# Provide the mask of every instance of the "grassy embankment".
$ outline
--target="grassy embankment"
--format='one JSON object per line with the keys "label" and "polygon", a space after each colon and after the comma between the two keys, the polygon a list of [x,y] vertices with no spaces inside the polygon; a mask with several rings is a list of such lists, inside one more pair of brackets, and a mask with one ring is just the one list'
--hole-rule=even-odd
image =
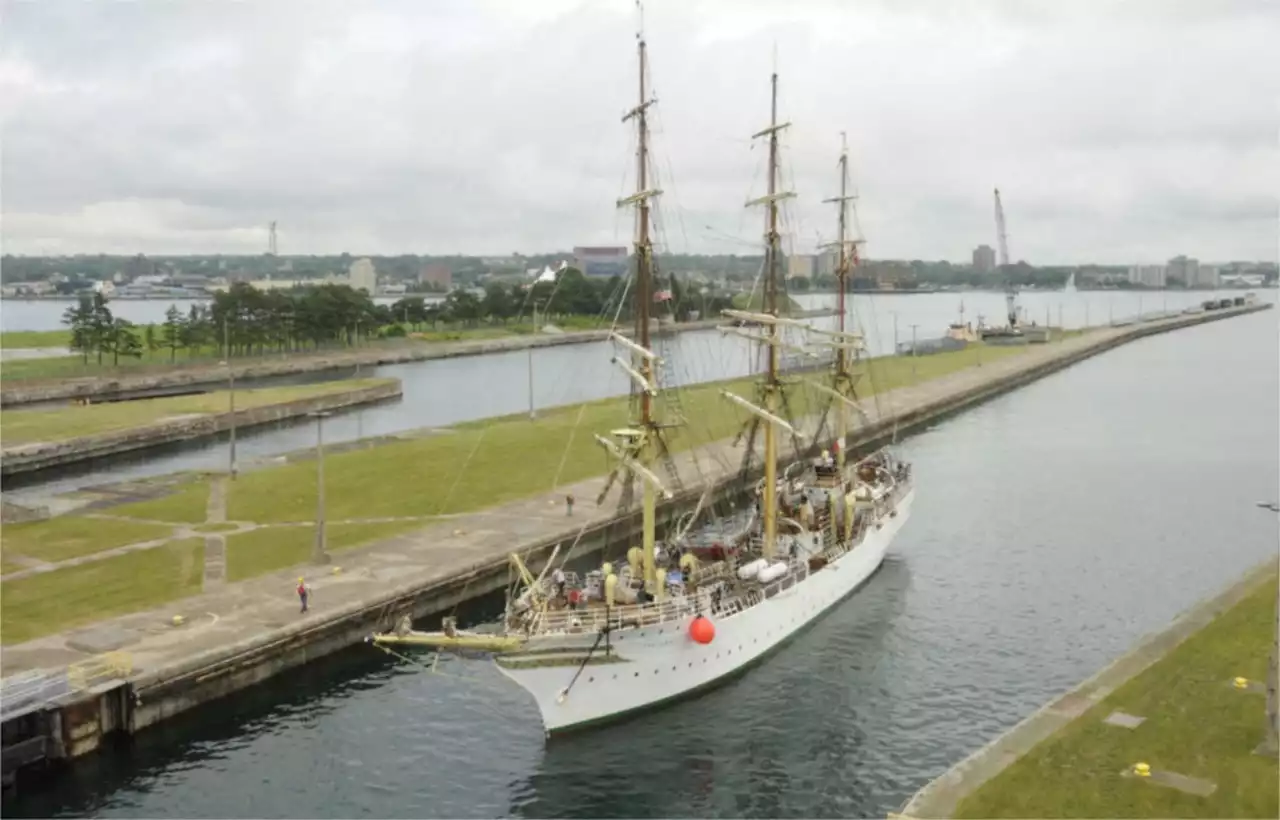
{"label": "grassy embankment", "polygon": [[[108,355],[100,365],[93,354],[86,361],[82,355],[55,356],[35,359],[16,359],[4,362],[0,369],[0,380],[9,381],[107,376],[195,367],[207,367],[222,360],[213,349],[206,349],[194,352],[179,350],[174,356],[166,347],[153,351],[144,351],[140,359],[123,359],[115,366]],[[234,361],[246,362],[290,356],[327,355],[417,344],[486,340],[529,335],[535,332],[534,326],[528,321],[494,325],[464,326],[442,326],[437,329],[413,332],[406,338],[370,339],[353,346],[328,346],[318,350],[308,349],[285,354],[275,351],[237,356]],[[12,331],[0,333],[0,348],[66,348],[71,338],[68,330]],[[601,320],[593,317],[570,316],[556,317],[538,325],[553,324],[566,332],[603,328]]]}
{"label": "grassy embankment", "polygon": [[[552,490],[555,479],[568,483],[604,473],[608,464],[591,434],[622,426],[630,417],[626,399],[609,399],[542,412],[533,422],[522,415],[456,425],[451,432],[326,455],[325,484],[330,546],[337,551],[424,527],[427,520],[361,523],[361,519],[397,516],[434,516],[472,511]],[[227,576],[234,581],[307,561],[310,548],[316,496],[315,463],[300,462],[244,473],[228,485],[228,519],[274,526],[227,537]],[[8,592],[36,581],[32,578],[2,582],[4,643],[20,635],[44,634],[98,618],[94,588],[72,567],[40,575],[40,585],[60,584],[61,607],[55,616],[14,603],[32,599]],[[745,418],[718,395],[724,387],[750,396],[748,379],[681,390],[684,417],[695,421],[673,435],[670,446],[675,452],[734,435]],[[111,508],[110,514],[187,525],[204,522],[209,489],[208,477],[196,476],[164,497]],[[40,559],[43,543],[60,540],[59,532],[81,526],[82,516],[68,516],[5,528],[4,551]],[[910,358],[871,359],[863,396],[912,383]],[[973,349],[917,358],[917,380],[926,381],[975,365],[980,355]],[[792,394],[793,415],[811,413],[826,399],[797,387]],[[980,354],[983,363],[1025,352],[1025,348],[986,348]],[[136,611],[163,603],[149,598],[149,589],[141,586],[132,606]],[[94,518],[92,526],[108,533],[120,522]],[[122,535],[110,539],[113,545],[130,542]],[[133,570],[123,565],[117,570],[124,575]]]}
{"label": "grassy embankment", "polygon": [[[230,391],[216,391],[205,394],[66,407],[0,410],[0,444],[7,447],[35,442],[50,442],[131,429],[179,416],[225,413],[230,409]],[[307,398],[362,389],[392,381],[388,379],[362,379],[303,385],[235,391],[235,405],[237,410],[285,403]]]}
{"label": "grassy embankment", "polygon": [[[1280,763],[1253,753],[1264,735],[1264,695],[1235,689],[1228,683],[1236,676],[1265,681],[1268,657],[1275,640],[1276,583],[1274,577],[1249,596],[963,800],[954,816],[971,818],[1076,817],[1274,818],[1280,815]],[[1205,798],[1120,773],[1140,761],[1149,764],[1153,771],[1169,771],[1214,782],[1217,790]],[[1135,730],[1102,723],[1115,710],[1147,718]]]}

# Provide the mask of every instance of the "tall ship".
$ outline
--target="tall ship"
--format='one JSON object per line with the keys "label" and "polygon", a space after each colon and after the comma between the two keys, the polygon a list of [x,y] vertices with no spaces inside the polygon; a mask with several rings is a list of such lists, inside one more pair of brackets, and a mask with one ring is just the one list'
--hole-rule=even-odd
{"label": "tall ship", "polygon": [[[841,194],[827,201],[839,205],[838,317],[835,330],[819,329],[780,314],[781,251],[778,207],[795,193],[780,189],[779,134],[790,125],[777,120],[778,74],[771,74],[771,124],[754,136],[768,144],[768,191],[746,205],[765,208],[765,260],[760,310],[726,310],[722,333],[748,339],[760,351],[761,371],[751,398],[722,389],[723,402],[747,418],[740,437],[744,476],[761,469],[751,513],[719,516],[696,509],[660,540],[657,529],[659,499],[672,497],[668,440],[685,421],[664,398],[667,365],[651,343],[652,312],[664,294],[656,286],[651,207],[661,192],[650,178],[649,98],[644,34],[638,36],[639,100],[623,119],[635,125],[637,140],[637,189],[617,205],[635,209],[633,306],[635,333],[628,339],[616,325],[610,336],[619,354],[612,359],[633,383],[633,417],[627,426],[594,437],[616,465],[598,504],[615,484],[639,486],[642,538],[616,566],[609,561],[582,573],[571,571],[556,550],[538,575],[514,551],[509,560],[517,581],[508,596],[502,621],[493,635],[460,630],[451,618],[440,632],[415,632],[406,618],[394,631],[371,636],[375,644],[490,651],[500,672],[532,696],[548,736],[642,713],[710,688],[761,659],[854,592],[880,566],[891,543],[908,520],[914,495],[911,467],[886,448],[855,459],[845,453],[851,415],[863,412],[856,391],[862,337],[846,328],[845,291],[859,241],[847,239],[849,202],[847,150],[841,150]],[[789,419],[789,391],[810,390],[825,407],[809,434],[803,422]],[[831,366],[795,378],[782,376],[784,353],[823,351]],[[798,459],[786,464],[784,436]]]}

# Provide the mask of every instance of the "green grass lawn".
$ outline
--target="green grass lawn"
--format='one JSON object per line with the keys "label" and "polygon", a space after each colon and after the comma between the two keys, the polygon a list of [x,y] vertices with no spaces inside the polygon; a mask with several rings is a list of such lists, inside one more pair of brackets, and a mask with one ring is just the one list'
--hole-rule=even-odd
{"label": "green grass lawn", "polygon": [[39,348],[68,348],[71,340],[71,334],[69,329],[58,329],[41,331],[8,331],[0,332],[0,349]]}
{"label": "green grass lawn", "polygon": [[172,527],[160,524],[76,516],[58,516],[46,520],[4,525],[3,530],[3,550],[10,555],[20,555],[46,562],[54,563],[133,544],[163,538],[171,534]]}
{"label": "green grass lawn", "polygon": [[136,552],[0,583],[0,642],[6,645],[23,642],[45,635],[115,616],[159,606],[199,592],[203,577],[203,539],[188,539],[154,549]]}
{"label": "green grass lawn", "polygon": [[[562,484],[606,473],[610,465],[593,436],[627,424],[631,416],[626,399],[611,399],[541,412],[535,421],[519,416],[456,425],[454,432],[326,456],[326,498],[331,519],[456,513],[481,509],[552,489],[558,473]],[[228,518],[264,522],[306,521],[314,518],[315,463],[304,461],[242,475],[229,492]],[[689,425],[672,434],[669,445],[676,452],[735,435],[746,417],[719,395],[726,388],[750,398],[751,382],[743,380],[684,389],[679,398]],[[911,383],[911,361],[905,356],[872,360],[873,378],[864,381],[864,394]],[[967,350],[918,358],[916,364],[920,381],[935,378],[975,363],[975,352]],[[791,394],[793,416],[799,417],[817,411],[827,399],[796,385]],[[1015,348],[991,348],[981,353],[985,362],[1025,352]]]}
{"label": "green grass lawn", "polygon": [[[52,409],[19,408],[0,411],[0,439],[6,447],[33,442],[47,442],[136,428],[178,415],[221,413],[230,410],[228,391],[216,391],[197,395],[105,403],[86,406],[69,406]],[[305,398],[360,389],[392,381],[387,379],[362,379],[283,387],[237,390],[235,394],[236,409],[241,409],[288,402]]]}
{"label": "green grass lawn", "polygon": [[[963,800],[954,816],[974,818],[1021,817],[1275,818],[1280,815],[1280,763],[1253,754],[1264,734],[1264,696],[1236,690],[1227,683],[1236,676],[1264,681],[1275,628],[1276,583],[1273,579],[1046,741]],[[1141,779],[1120,777],[1120,771],[1144,761],[1155,770],[1165,770],[1216,782],[1217,790],[1209,797],[1194,796]],[[1147,718],[1137,729],[1126,729],[1101,722],[1115,709]]]}
{"label": "green grass lawn", "polygon": [[[626,424],[630,416],[626,399],[611,399],[541,412],[534,422],[522,416],[477,421],[456,426],[452,432],[326,455],[326,496],[329,521],[405,515],[425,516],[481,509],[553,489],[558,472],[561,484],[602,474],[612,466],[592,436]],[[164,525],[95,519],[72,515],[4,528],[6,552],[58,561],[168,534]],[[264,523],[310,522],[315,517],[315,461],[304,461],[247,472],[228,484],[228,520]],[[314,529],[309,526],[268,528],[227,538],[227,578],[237,580],[309,561]],[[743,380],[681,390],[682,411],[691,424],[674,432],[670,445],[676,451],[734,435],[745,416],[718,395],[726,387],[749,398],[752,384]],[[166,496],[111,508],[111,514],[178,523],[204,522],[211,477],[193,476]],[[327,536],[332,550],[346,549],[430,525],[427,521],[369,524],[330,523]],[[864,363],[872,375],[862,383],[863,396],[911,383],[912,361],[905,357],[889,357]],[[916,364],[918,380],[937,378],[977,364],[978,356],[973,349],[918,358]],[[792,391],[792,412],[797,416],[815,411],[826,398],[797,386]],[[77,583],[97,584],[96,575],[75,573],[61,576],[68,595],[92,598],[92,590],[73,589]],[[113,604],[112,615],[149,605],[149,593]],[[1026,352],[1023,348],[988,348],[980,354],[984,363]],[[164,551],[149,550],[136,555],[151,556],[164,557]]]}
{"label": "green grass lawn", "polygon": [[[0,381],[44,380],[128,375],[137,373],[212,366],[221,360],[214,350],[201,350],[194,353],[179,350],[175,358],[166,348],[153,351],[145,351],[139,359],[123,359],[115,365],[108,356],[99,365],[95,354],[86,359],[81,355],[74,355],[5,361],[0,369]],[[273,352],[237,357],[235,361],[242,362],[287,357],[291,358],[340,353],[417,344],[493,339],[534,333],[534,326],[528,322],[514,323],[471,326],[445,326],[411,333],[411,338],[376,340],[370,339],[355,347],[331,347],[318,351],[307,350],[288,353]],[[0,333],[0,348],[67,347],[71,332],[62,329],[47,331],[12,331]],[[567,331],[605,328],[603,321],[595,317],[567,316],[553,318],[538,325],[551,324]]]}
{"label": "green grass lawn", "polygon": [[6,575],[12,573],[21,571],[27,568],[25,565],[0,556],[0,575]]}
{"label": "green grass lawn", "polygon": [[[227,537],[226,570],[228,581],[237,581],[296,565],[304,565],[310,561],[315,539],[314,525],[266,528]],[[430,526],[430,521],[402,521],[364,524],[327,524],[326,529],[326,552],[334,553]]]}
{"label": "green grass lawn", "polygon": [[209,480],[194,476],[190,481],[179,484],[177,491],[148,500],[116,507],[111,510],[113,514],[125,515],[137,518],[178,523],[200,523],[205,521],[210,490]]}

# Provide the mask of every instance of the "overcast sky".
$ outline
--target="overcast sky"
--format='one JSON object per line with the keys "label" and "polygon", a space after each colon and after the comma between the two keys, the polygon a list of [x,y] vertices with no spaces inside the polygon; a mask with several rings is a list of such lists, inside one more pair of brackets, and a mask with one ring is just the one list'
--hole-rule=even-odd
{"label": "overcast sky", "polygon": [[[635,10],[632,0],[252,0],[152,0],[90,3],[79,0],[0,0],[3,238],[6,253],[253,253],[267,250],[267,222],[278,219],[280,253],[525,253],[628,241],[632,223],[614,202],[633,182],[633,137],[619,116],[636,101]],[[756,253],[763,217],[742,203],[764,191],[763,151],[749,137],[768,123],[768,78],[775,59],[780,75],[787,185],[798,192],[788,211],[789,244],[799,253],[833,237],[835,212],[820,201],[836,192],[840,131],[847,131],[867,257],[967,260],[976,243],[995,244],[992,187],[1003,189],[1011,256],[1037,264],[1160,262],[1180,252],[1214,261],[1277,258],[1280,127],[1280,1],[1246,0],[648,0],[644,19],[658,104],[654,138],[664,194],[661,242],[674,252]]]}

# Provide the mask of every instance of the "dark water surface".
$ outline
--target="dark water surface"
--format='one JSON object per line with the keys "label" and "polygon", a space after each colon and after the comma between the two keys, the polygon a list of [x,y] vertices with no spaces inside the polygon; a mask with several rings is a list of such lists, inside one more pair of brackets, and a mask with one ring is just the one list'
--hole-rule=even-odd
{"label": "dark water surface", "polygon": [[912,516],[883,568],[866,587],[781,651],[729,686],[634,721],[544,745],[533,702],[483,661],[452,660],[436,675],[361,647],[144,736],[119,756],[103,756],[56,784],[57,791],[4,806],[5,815],[192,817],[480,817],[883,816],[924,783],[1055,695],[1073,686],[1199,599],[1215,592],[1277,549],[1277,517],[1254,504],[1279,497],[1280,374],[1274,311],[1143,340],[1094,359],[940,424],[902,445],[915,464],[919,491]]}

